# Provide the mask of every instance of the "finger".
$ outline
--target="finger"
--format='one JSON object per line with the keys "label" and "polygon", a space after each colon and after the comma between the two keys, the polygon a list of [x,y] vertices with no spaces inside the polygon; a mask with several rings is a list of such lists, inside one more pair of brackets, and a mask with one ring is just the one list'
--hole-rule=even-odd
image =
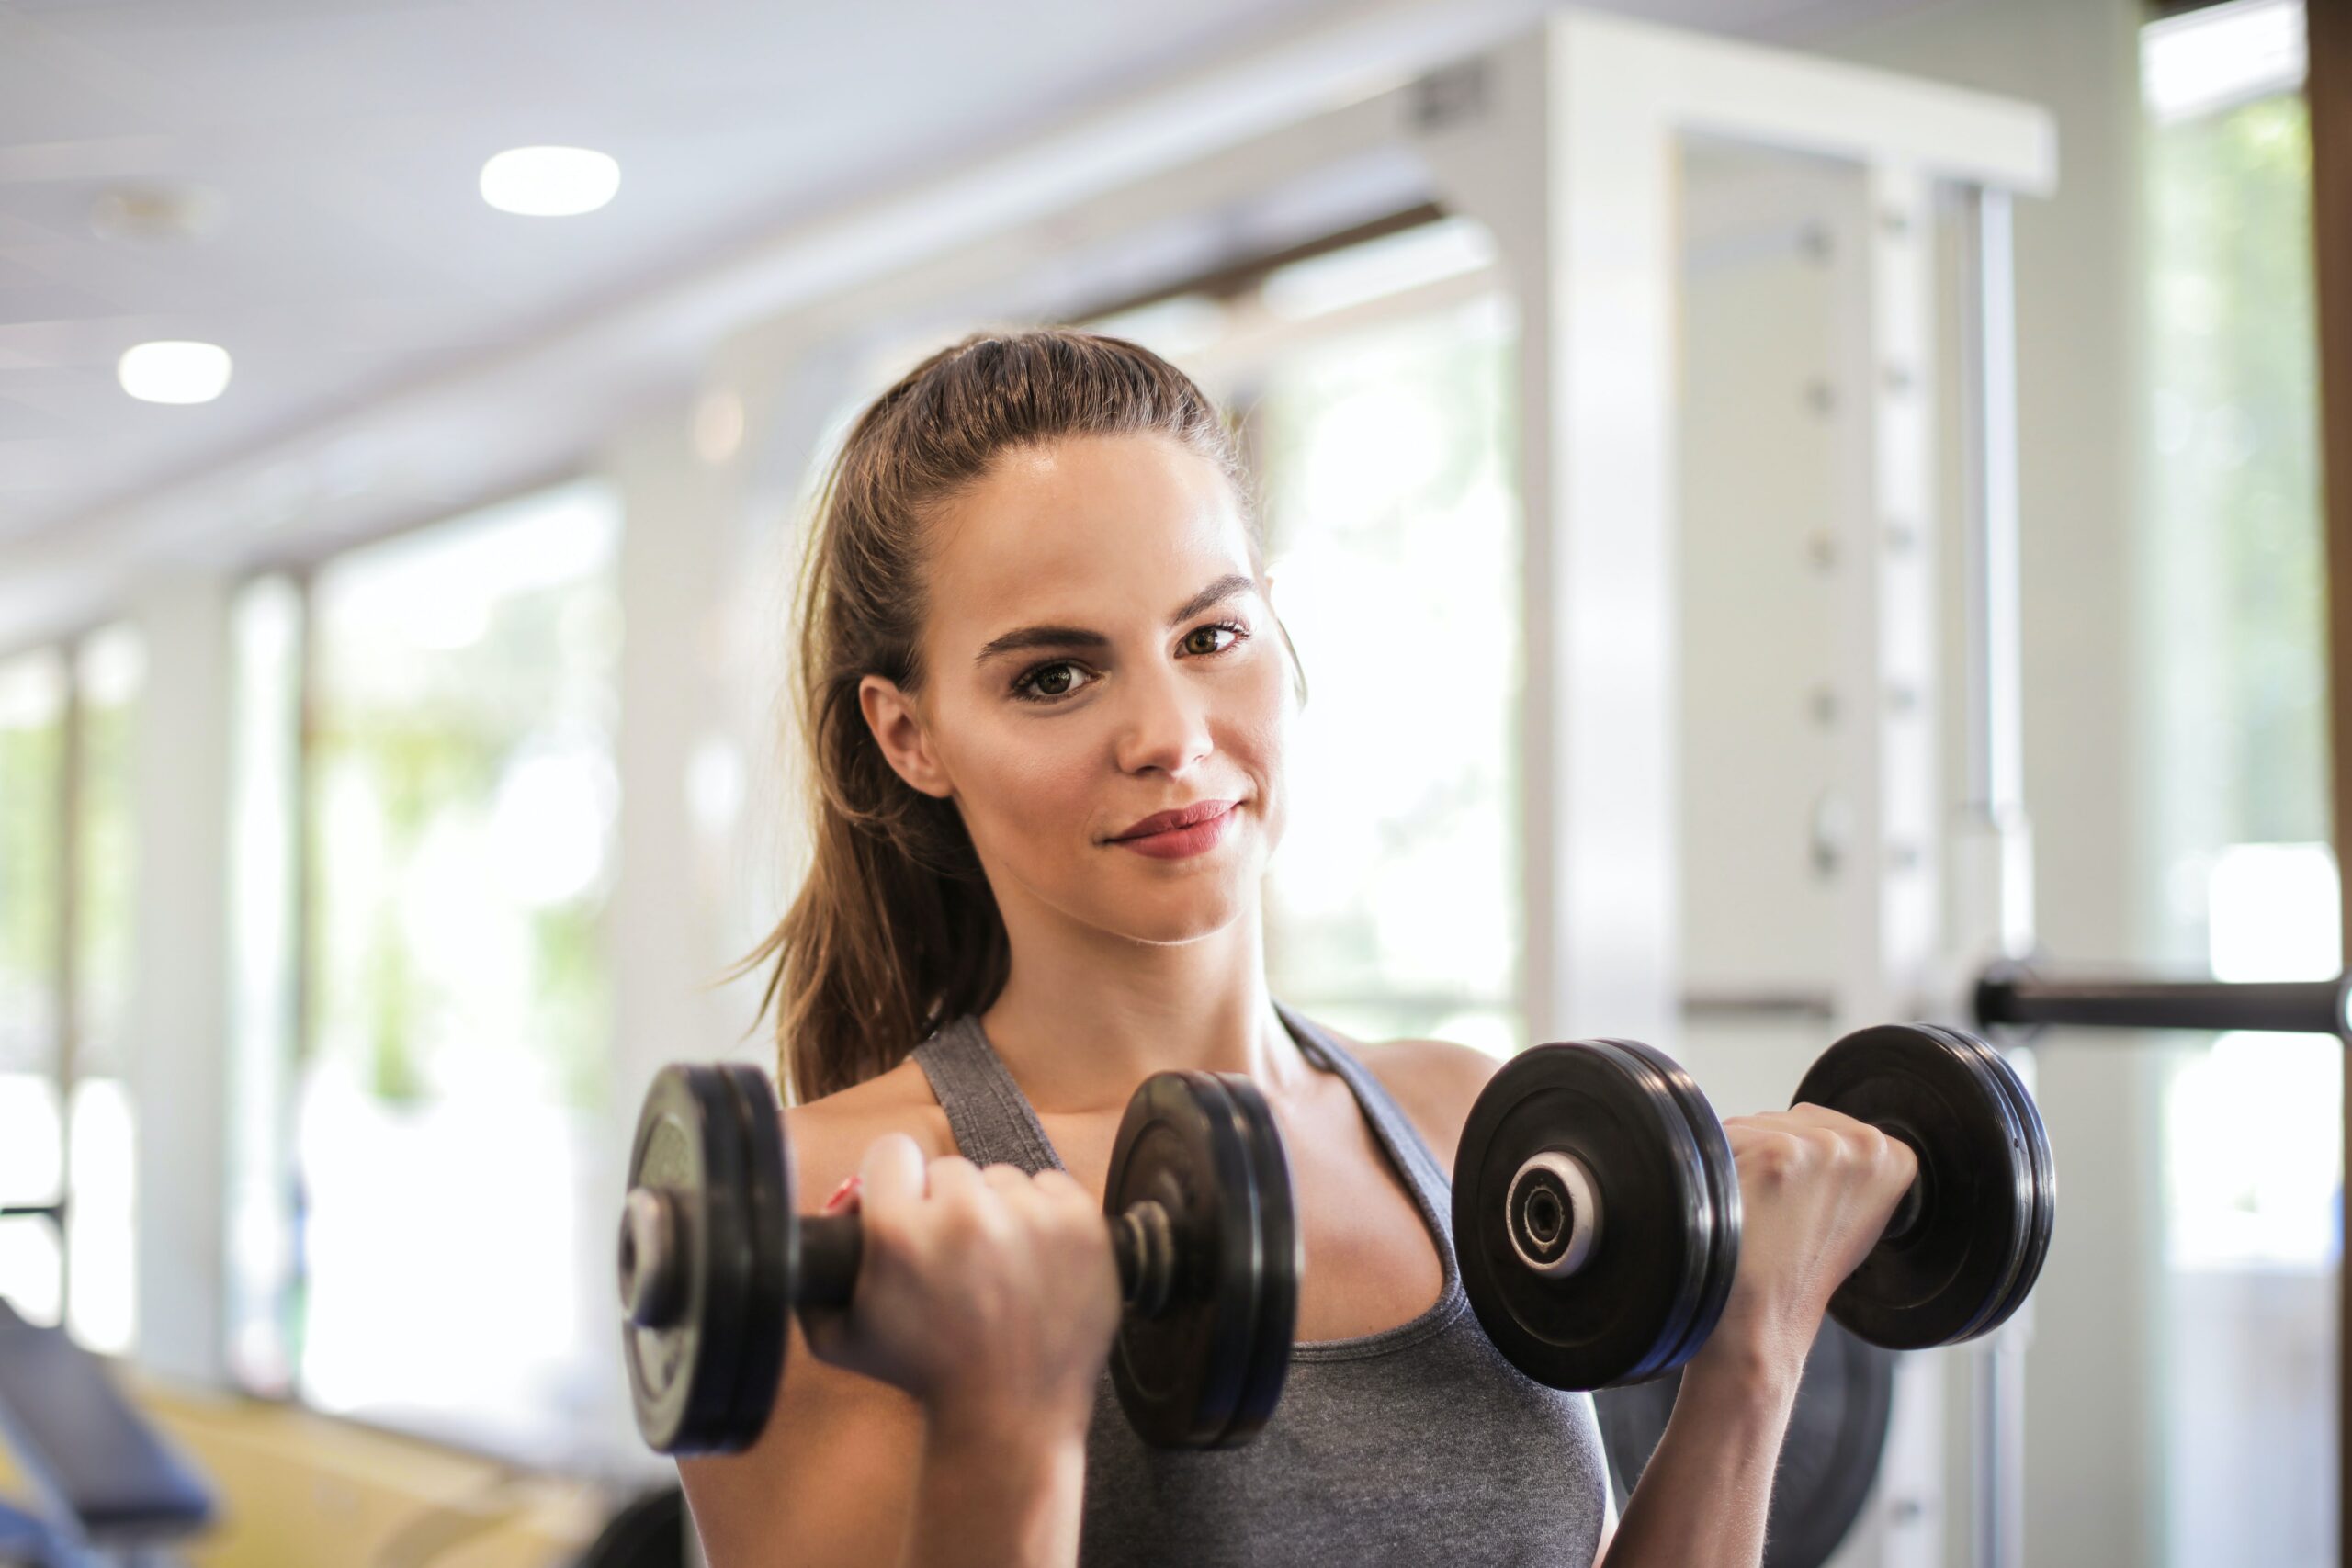
{"label": "finger", "polygon": [[927,1169],[930,1193],[936,1199],[953,1192],[967,1192],[983,1186],[978,1168],[970,1160],[960,1156],[946,1156],[930,1160]]}
{"label": "finger", "polygon": [[1800,1125],[1848,1132],[1859,1130],[1868,1125],[1844,1112],[1808,1102],[1800,1102],[1782,1114],[1789,1122]]}
{"label": "finger", "polygon": [[860,1206],[868,1213],[921,1199],[926,1190],[926,1175],[922,1153],[912,1138],[902,1133],[889,1133],[873,1142],[866,1150],[858,1169]]}
{"label": "finger", "polygon": [[1010,1164],[996,1163],[982,1168],[979,1174],[986,1185],[1001,1194],[1015,1198],[1026,1196],[1034,1185],[1028,1173]]}
{"label": "finger", "polygon": [[1049,1168],[1037,1173],[1030,1184],[1036,1194],[1049,1200],[1057,1206],[1080,1207],[1091,1211],[1099,1207],[1095,1196],[1065,1169]]}

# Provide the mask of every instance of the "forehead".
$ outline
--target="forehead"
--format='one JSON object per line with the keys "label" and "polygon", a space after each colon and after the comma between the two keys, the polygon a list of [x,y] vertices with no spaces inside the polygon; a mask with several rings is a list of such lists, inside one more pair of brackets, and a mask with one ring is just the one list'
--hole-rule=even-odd
{"label": "forehead", "polygon": [[937,515],[930,566],[931,636],[945,647],[981,643],[1017,625],[1043,619],[1107,626],[1108,616],[1143,614],[1155,623],[1209,580],[1227,570],[1250,571],[1248,535],[1231,485],[1216,464],[1172,439],[1153,435],[1069,438],[1043,447],[1011,451]]}

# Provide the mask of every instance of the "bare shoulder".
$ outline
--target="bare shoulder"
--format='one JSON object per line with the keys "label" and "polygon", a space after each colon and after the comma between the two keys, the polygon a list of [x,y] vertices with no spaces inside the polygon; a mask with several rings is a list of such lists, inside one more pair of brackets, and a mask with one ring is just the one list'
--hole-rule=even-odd
{"label": "bare shoulder", "polygon": [[1461,1131],[1478,1095],[1501,1065],[1496,1057],[1472,1047],[1442,1040],[1418,1039],[1363,1043],[1331,1031],[1400,1105],[1430,1148],[1442,1169],[1451,1172]]}
{"label": "bare shoulder", "polygon": [[811,1209],[821,1204],[836,1185],[857,1169],[868,1145],[888,1134],[901,1133],[912,1138],[928,1160],[958,1153],[951,1127],[920,1068],[910,1060],[875,1078],[786,1110],[800,1207]]}

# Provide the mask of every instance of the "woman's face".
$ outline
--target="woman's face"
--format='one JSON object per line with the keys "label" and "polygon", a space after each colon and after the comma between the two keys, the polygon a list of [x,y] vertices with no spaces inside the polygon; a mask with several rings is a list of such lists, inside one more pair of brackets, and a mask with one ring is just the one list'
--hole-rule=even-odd
{"label": "woman's face", "polygon": [[[888,680],[869,674],[860,685],[865,716],[898,772],[914,787],[956,802],[1010,924],[1033,903],[1094,928],[1149,942],[1181,942],[1222,928],[1250,908],[1284,819],[1281,759],[1293,701],[1290,672],[1230,484],[1215,465],[1170,437],[1078,437],[1006,455],[938,516],[926,570],[930,612],[922,640],[926,683],[912,704]],[[1230,802],[1216,820],[1182,835],[1116,841],[1156,813]]]}

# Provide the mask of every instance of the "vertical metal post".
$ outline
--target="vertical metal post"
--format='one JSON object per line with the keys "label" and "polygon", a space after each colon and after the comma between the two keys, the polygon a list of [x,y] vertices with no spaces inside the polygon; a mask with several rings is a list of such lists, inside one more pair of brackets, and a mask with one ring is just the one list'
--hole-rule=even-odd
{"label": "vertical metal post", "polygon": [[2023,804],[2021,637],[2014,281],[2010,196],[2006,192],[1979,186],[1969,192],[1972,220],[1962,261],[1961,346],[1965,631],[1963,825],[1984,832],[1997,844],[1992,904],[1998,956],[2022,959],[2034,943],[2030,833]]}
{"label": "vertical metal post", "polygon": [[[1981,949],[1965,958],[2024,957],[2033,942],[2030,836],[2023,806],[2021,643],[2014,289],[2010,198],[2005,191],[1975,186],[1970,194],[1960,293],[1964,522],[1964,748],[1959,837],[1976,872],[1971,891],[1977,902],[1959,934]],[[1973,1558],[1977,1568],[2017,1568],[2023,1559],[2023,1354],[2031,1325],[2030,1303],[1974,1350],[1972,1419]]]}

